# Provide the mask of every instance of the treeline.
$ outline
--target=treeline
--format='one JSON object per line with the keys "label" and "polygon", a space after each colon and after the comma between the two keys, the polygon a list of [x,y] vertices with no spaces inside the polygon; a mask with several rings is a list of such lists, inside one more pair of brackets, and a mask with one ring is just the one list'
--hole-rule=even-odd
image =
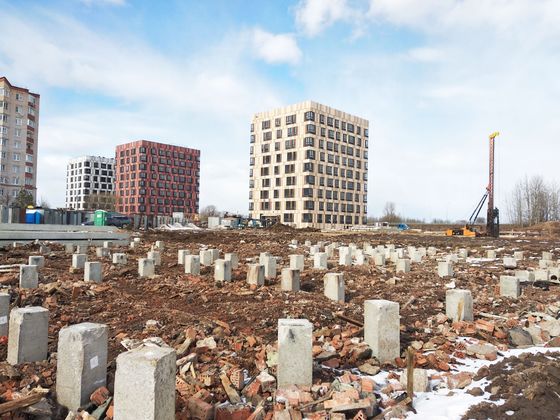
{"label": "treeline", "polygon": [[520,226],[530,226],[545,222],[560,220],[560,189],[558,185],[552,182],[548,183],[540,176],[534,176],[531,178],[526,177],[517,183],[509,197],[507,203],[507,209],[510,223]]}

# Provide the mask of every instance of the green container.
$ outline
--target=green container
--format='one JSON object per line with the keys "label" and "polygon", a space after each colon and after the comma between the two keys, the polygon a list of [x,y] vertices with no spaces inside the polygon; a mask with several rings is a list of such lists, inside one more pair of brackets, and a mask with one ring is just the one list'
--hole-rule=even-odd
{"label": "green container", "polygon": [[104,226],[106,225],[107,217],[107,211],[103,210],[96,210],[94,214],[94,225],[97,226]]}

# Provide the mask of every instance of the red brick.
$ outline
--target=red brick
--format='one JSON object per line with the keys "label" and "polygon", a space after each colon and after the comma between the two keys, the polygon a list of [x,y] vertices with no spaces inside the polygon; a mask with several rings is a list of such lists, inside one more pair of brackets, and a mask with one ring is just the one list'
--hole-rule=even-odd
{"label": "red brick", "polygon": [[204,401],[194,397],[190,397],[187,402],[187,408],[188,412],[192,419],[199,420],[211,420],[213,417],[213,405],[210,404]]}
{"label": "red brick", "polygon": [[90,401],[93,403],[98,406],[102,405],[110,396],[111,395],[109,391],[106,387],[100,387],[93,392],[90,397]]}

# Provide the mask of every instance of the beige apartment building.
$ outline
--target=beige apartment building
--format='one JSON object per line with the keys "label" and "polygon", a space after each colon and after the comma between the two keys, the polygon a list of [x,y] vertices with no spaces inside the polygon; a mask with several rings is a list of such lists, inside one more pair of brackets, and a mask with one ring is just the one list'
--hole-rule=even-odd
{"label": "beige apartment building", "polygon": [[250,216],[255,219],[278,222],[299,228],[309,227],[342,229],[367,223],[367,200],[369,121],[312,101],[306,101],[294,105],[255,114],[252,120],[250,138]]}
{"label": "beige apartment building", "polygon": [[40,101],[40,96],[26,89],[11,85],[7,78],[0,76],[0,204],[9,204],[15,199],[22,187],[32,193],[34,200],[36,199],[36,183],[38,140],[38,129]]}

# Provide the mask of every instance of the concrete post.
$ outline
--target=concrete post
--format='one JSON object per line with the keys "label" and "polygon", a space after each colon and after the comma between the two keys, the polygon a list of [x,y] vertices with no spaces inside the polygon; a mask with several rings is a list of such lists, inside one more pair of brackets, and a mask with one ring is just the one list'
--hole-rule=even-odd
{"label": "concrete post", "polygon": [[277,382],[278,388],[293,385],[312,386],[312,371],[313,363],[312,352],[313,328],[311,323],[305,319],[278,319],[278,355]]}
{"label": "concrete post", "polygon": [[497,252],[494,250],[488,250],[486,253],[486,258],[489,259],[496,259],[497,257]]}
{"label": "concrete post", "polygon": [[352,265],[352,259],[351,252],[349,247],[340,247],[339,250],[339,265],[345,266],[349,266]]}
{"label": "concrete post", "polygon": [[454,274],[453,269],[453,264],[450,262],[438,262],[438,273],[439,277],[443,278],[446,277],[453,277]]}
{"label": "concrete post", "polygon": [[7,336],[8,334],[9,311],[10,309],[10,294],[1,292],[0,295],[0,337]]}
{"label": "concrete post", "polygon": [[552,252],[548,252],[544,251],[542,253],[542,260],[545,260],[552,261],[553,257]]}
{"label": "concrete post", "polygon": [[73,254],[72,257],[72,268],[77,269],[84,269],[86,261],[87,261],[87,255],[85,254]]}
{"label": "concrete post", "polygon": [[96,250],[96,254],[97,258],[104,258],[109,256],[110,252],[109,248],[103,247],[97,247]]}
{"label": "concrete post", "polygon": [[59,333],[57,356],[57,367],[56,390],[58,403],[70,410],[75,411],[89,403],[90,395],[98,388],[106,385],[108,342],[108,327],[102,324],[88,323],[82,323],[62,328]]}
{"label": "concrete post", "polygon": [[223,259],[218,259],[213,263],[215,264],[214,271],[214,277],[215,281],[231,281],[232,275],[231,261],[227,261]]}
{"label": "concrete post", "polygon": [[191,255],[186,255],[184,264],[185,266],[185,274],[199,275],[200,273],[200,258],[199,256]]}
{"label": "concrete post", "polygon": [[517,266],[517,261],[515,258],[511,257],[504,257],[503,260],[503,264],[505,268],[516,268]]}
{"label": "concrete post", "polygon": [[107,248],[108,249],[112,247],[113,245],[114,244],[110,241],[104,241],[103,244],[103,248]]}
{"label": "concrete post", "polygon": [[114,420],[175,420],[175,404],[176,354],[174,349],[154,346],[145,346],[122,353],[117,357],[117,365],[115,377],[114,406]]}
{"label": "concrete post", "polygon": [[178,264],[180,265],[184,265],[184,263],[186,255],[190,255],[190,251],[186,249],[180,249],[182,250],[178,250]]}
{"label": "concrete post", "polygon": [[396,263],[396,273],[401,273],[399,272],[406,273],[410,272],[410,260],[408,259],[398,259]]}
{"label": "concrete post", "polygon": [[328,269],[328,258],[327,253],[323,252],[319,252],[314,255],[314,268],[324,270]]}
{"label": "concrete post", "polygon": [[74,244],[65,244],[65,253],[68,254],[73,254],[75,252],[75,248]]}
{"label": "concrete post", "polygon": [[304,255],[300,255],[294,254],[289,256],[290,260],[290,268],[295,270],[299,270],[303,271],[304,269]]}
{"label": "concrete post", "polygon": [[83,254],[87,255],[89,250],[89,247],[86,245],[78,245],[76,251],[77,254]]}
{"label": "concrete post", "polygon": [[385,265],[385,255],[380,253],[375,255],[374,260],[375,265],[381,267]]}
{"label": "concrete post", "polygon": [[120,265],[126,265],[127,263],[127,254],[123,253],[114,253],[112,257],[112,260],[113,264]]}
{"label": "concrete post", "polygon": [[320,246],[318,245],[312,245],[310,248],[309,252],[311,256],[313,256],[317,253],[320,252]]}
{"label": "concrete post", "polygon": [[161,253],[164,250],[165,246],[163,241],[156,241],[155,244],[155,248],[157,248]]}
{"label": "concrete post", "polygon": [[326,273],[323,279],[324,283],[324,295],[330,299],[339,302],[344,302],[345,296],[345,291],[344,278],[343,273]]}
{"label": "concrete post", "polygon": [[37,266],[38,269],[40,269],[44,267],[45,265],[45,260],[44,256],[29,256],[28,259],[28,265],[32,265]]}
{"label": "concrete post", "polygon": [[524,252],[522,251],[516,251],[518,252],[514,252],[514,258],[518,261],[520,261],[524,259]]}
{"label": "concrete post", "polygon": [[32,265],[20,265],[20,271],[19,286],[21,289],[34,288],[38,287],[38,274],[37,270],[38,266]]}
{"label": "concrete post", "polygon": [[201,250],[199,254],[200,258],[200,264],[204,266],[210,266],[212,265],[214,260],[213,257],[214,254],[212,250]]}
{"label": "concrete post", "polygon": [[102,262],[86,262],[84,269],[84,281],[88,282],[92,282],[101,283],[103,278],[102,269]]}
{"label": "concrete post", "polygon": [[523,270],[518,270],[516,271],[515,272],[515,277],[519,279],[521,280],[519,281],[530,282],[535,281],[535,274],[533,271]]}
{"label": "concrete post", "polygon": [[13,365],[29,362],[41,361],[47,359],[48,345],[48,327],[49,313],[47,309],[40,307],[26,307],[24,308],[16,308],[11,311],[9,323],[9,332],[7,362]]}
{"label": "concrete post", "polygon": [[161,265],[161,255],[160,251],[149,251],[147,254],[147,258],[150,259],[154,261],[154,265],[157,266]]}
{"label": "concrete post", "polygon": [[515,298],[517,299],[521,294],[520,279],[514,276],[500,276],[500,295],[502,296]]}
{"label": "concrete post", "polygon": [[473,321],[473,303],[471,291],[462,289],[446,290],[446,315],[454,321]]}
{"label": "concrete post", "polygon": [[234,270],[238,268],[239,264],[239,259],[238,254],[234,253],[225,253],[224,255],[224,259],[227,261],[231,262],[231,266],[232,270]]}
{"label": "concrete post", "polygon": [[138,269],[139,277],[153,277],[155,274],[155,267],[154,260],[147,258],[142,258],[138,260]]}
{"label": "concrete post", "polygon": [[258,264],[249,264],[247,274],[247,283],[251,285],[261,286],[264,285],[265,269],[264,265]]}
{"label": "concrete post", "polygon": [[458,257],[462,259],[467,259],[468,257],[469,252],[468,249],[462,248],[458,250]]}
{"label": "concrete post", "polygon": [[428,256],[433,257],[437,254],[437,248],[433,247],[428,247],[428,248],[427,252]]}
{"label": "concrete post", "polygon": [[300,271],[296,269],[288,268],[283,268],[281,274],[281,290],[286,291],[291,291],[296,292],[300,290]]}
{"label": "concrete post", "polygon": [[270,255],[264,258],[263,259],[263,263],[260,264],[264,265],[265,274],[265,278],[270,279],[274,279],[277,275],[276,257]]}
{"label": "concrete post", "polygon": [[388,362],[394,362],[395,358],[400,357],[400,330],[399,307],[399,303],[386,300],[366,300],[364,303],[364,341],[372,350],[372,355],[378,359],[381,363]]}

